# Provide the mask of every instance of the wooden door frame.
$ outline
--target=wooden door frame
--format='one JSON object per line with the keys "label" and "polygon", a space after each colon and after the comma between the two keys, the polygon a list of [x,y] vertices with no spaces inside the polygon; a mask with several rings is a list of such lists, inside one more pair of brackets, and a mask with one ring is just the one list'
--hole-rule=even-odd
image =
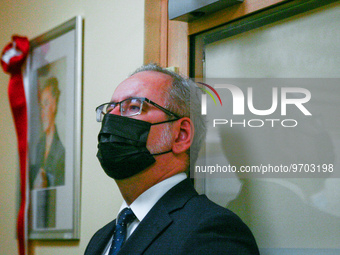
{"label": "wooden door frame", "polygon": [[[179,68],[179,72],[189,77],[190,69],[189,63],[190,61],[190,40],[193,36],[244,17],[248,15],[290,2],[293,2],[297,0],[244,0],[243,3],[235,5],[194,21],[187,23],[187,22],[168,20],[168,0],[145,0],[145,8],[144,61],[145,64],[152,62],[157,63],[164,67],[174,66]],[[195,72],[196,77],[200,76],[200,72]]]}

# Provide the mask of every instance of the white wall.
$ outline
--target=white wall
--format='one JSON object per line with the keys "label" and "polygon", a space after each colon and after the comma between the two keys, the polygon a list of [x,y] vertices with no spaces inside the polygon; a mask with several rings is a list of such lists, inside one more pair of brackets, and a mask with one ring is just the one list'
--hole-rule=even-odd
{"label": "white wall", "polygon": [[[48,0],[0,0],[0,45],[1,49],[10,41],[13,34],[24,35],[31,39],[55,27],[77,15],[82,15],[85,21],[84,28],[84,73],[83,96],[83,139],[82,150],[81,233],[80,242],[51,242],[33,241],[33,254],[73,254],[83,254],[87,244],[94,232],[114,217],[121,203],[122,199],[114,181],[108,178],[102,170],[96,157],[97,135],[101,126],[95,122],[94,108],[98,105],[109,100],[117,84],[136,68],[143,63],[144,21],[144,1],[136,0],[127,0],[123,1],[111,0],[98,1],[94,0],[60,0],[56,1]],[[15,238],[16,220],[16,209],[18,194],[18,161],[15,131],[7,97],[8,75],[0,72],[0,128],[1,132],[0,149],[0,254],[7,255],[17,254],[17,243]]]}

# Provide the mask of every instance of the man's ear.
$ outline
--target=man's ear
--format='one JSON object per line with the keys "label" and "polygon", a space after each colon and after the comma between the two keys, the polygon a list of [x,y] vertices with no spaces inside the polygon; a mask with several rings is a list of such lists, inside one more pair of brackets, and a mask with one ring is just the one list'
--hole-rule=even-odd
{"label": "man's ear", "polygon": [[179,154],[186,151],[190,148],[192,140],[194,133],[194,127],[192,122],[190,118],[186,117],[183,117],[174,123],[175,135],[175,136],[172,148],[172,152],[176,154]]}

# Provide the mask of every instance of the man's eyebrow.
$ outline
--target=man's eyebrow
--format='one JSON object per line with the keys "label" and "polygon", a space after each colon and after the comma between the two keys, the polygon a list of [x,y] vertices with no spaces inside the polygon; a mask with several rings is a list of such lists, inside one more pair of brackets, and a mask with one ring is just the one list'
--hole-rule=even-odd
{"label": "man's eyebrow", "polygon": [[120,102],[124,100],[130,98],[128,97],[126,98],[125,98],[121,100],[110,100],[110,103],[115,103]]}
{"label": "man's eyebrow", "polygon": [[114,103],[121,102],[128,99],[138,98],[142,98],[141,97],[135,96],[129,96],[131,97],[127,97],[121,100],[111,100],[110,103]]}

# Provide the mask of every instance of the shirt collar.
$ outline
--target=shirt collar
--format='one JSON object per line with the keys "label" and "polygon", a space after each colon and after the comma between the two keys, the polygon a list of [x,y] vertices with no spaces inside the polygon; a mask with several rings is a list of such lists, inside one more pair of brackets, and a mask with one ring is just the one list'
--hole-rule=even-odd
{"label": "shirt collar", "polygon": [[180,173],[166,179],[159,183],[158,183],[147,190],[143,193],[129,206],[127,204],[124,200],[117,216],[117,219],[122,210],[127,207],[131,208],[140,223],[146,215],[164,194],[177,184],[187,178],[187,175],[184,173]]}

